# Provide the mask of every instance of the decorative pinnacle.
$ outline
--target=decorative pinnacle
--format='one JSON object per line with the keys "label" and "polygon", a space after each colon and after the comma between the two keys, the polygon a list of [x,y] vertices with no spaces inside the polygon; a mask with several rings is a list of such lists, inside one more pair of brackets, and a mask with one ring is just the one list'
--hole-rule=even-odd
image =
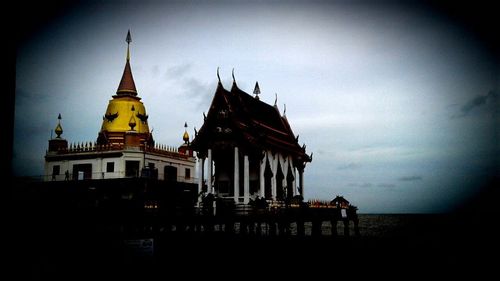
{"label": "decorative pinnacle", "polygon": [[130,53],[129,46],[132,41],[130,31],[129,29],[127,35],[126,39],[127,45],[128,43],[127,50],[127,61],[131,60],[130,59]]}
{"label": "decorative pinnacle", "polygon": [[233,83],[236,83],[234,73],[234,69],[233,67],[232,72]]}
{"label": "decorative pinnacle", "polygon": [[261,92],[260,93],[260,88],[258,82],[258,80],[255,85],[255,87],[253,93],[254,95],[255,93],[255,97],[258,101],[259,100],[259,96],[258,96]]}
{"label": "decorative pinnacle", "polygon": [[189,134],[187,132],[187,122],[185,122],[184,128],[185,126],[185,131],[183,137],[183,141],[184,139],[185,144],[189,144]]}
{"label": "decorative pinnacle", "polygon": [[129,45],[132,41],[130,31],[130,29],[129,29],[127,34],[126,41]]}
{"label": "decorative pinnacle", "polygon": [[219,67],[217,67],[217,75],[219,83],[221,83],[221,81],[219,73]]}
{"label": "decorative pinnacle", "polygon": [[57,135],[56,138],[60,138],[60,137],[63,132],[62,125],[61,127],[60,121],[62,118],[60,113],[59,112],[58,119],[58,123],[54,131],[55,131],[56,135]]}

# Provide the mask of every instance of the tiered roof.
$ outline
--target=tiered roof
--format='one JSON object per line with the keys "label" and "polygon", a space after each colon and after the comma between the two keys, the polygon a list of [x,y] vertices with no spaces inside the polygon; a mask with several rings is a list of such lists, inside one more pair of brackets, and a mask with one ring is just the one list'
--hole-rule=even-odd
{"label": "tiered roof", "polygon": [[192,145],[195,150],[203,152],[207,150],[209,146],[215,143],[233,141],[240,147],[255,148],[262,150],[268,150],[277,151],[309,163],[311,160],[310,156],[306,154],[305,147],[298,144],[298,138],[296,138],[286,117],[281,115],[276,105],[272,106],[250,95],[238,88],[236,82],[234,82],[230,91],[226,91],[219,79],[219,82],[208,113],[202,127],[193,140]]}

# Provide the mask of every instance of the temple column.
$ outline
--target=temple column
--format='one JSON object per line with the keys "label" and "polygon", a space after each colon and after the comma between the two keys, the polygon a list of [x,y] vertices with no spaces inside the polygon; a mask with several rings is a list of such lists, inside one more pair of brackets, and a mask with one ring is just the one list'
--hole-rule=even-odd
{"label": "temple column", "polygon": [[207,193],[213,193],[212,180],[212,166],[213,168],[212,160],[212,150],[210,149],[208,149],[208,153],[207,172]]}
{"label": "temple column", "polygon": [[294,167],[292,167],[293,177],[294,177],[292,185],[293,185],[293,196],[296,196],[297,194],[296,179],[296,168]]}
{"label": "temple column", "polygon": [[280,161],[284,164],[279,163],[281,164],[282,172],[284,176],[284,177],[282,181],[282,186],[284,187],[285,193],[285,198],[289,197],[287,185],[288,167],[289,163],[288,158],[289,157],[285,158],[282,157],[282,161]]}
{"label": "temple column", "polygon": [[267,155],[265,151],[264,154],[262,161],[261,159],[259,174],[260,184],[260,197],[266,198],[265,197],[265,170],[267,162]]}
{"label": "temple column", "polygon": [[244,155],[244,179],[243,183],[244,187],[244,202],[246,205],[249,201],[249,162],[248,155]]}
{"label": "temple column", "polygon": [[[198,161],[198,194],[200,194],[201,193],[203,189],[204,173],[204,158],[199,158]],[[201,197],[198,197],[198,203],[200,203],[201,199]]]}
{"label": "temple column", "polygon": [[268,158],[270,161],[272,171],[273,175],[271,181],[271,185],[272,191],[271,189],[272,196],[272,200],[276,200],[277,192],[276,193],[277,183],[277,178],[276,180],[278,161],[278,155],[273,156],[271,152],[269,150],[268,154]]}
{"label": "temple column", "polygon": [[303,169],[299,169],[299,185],[301,192],[302,197],[305,198],[304,193],[304,184],[303,173]]}
{"label": "temple column", "polygon": [[239,156],[238,147],[235,147],[234,150],[234,199],[235,203],[238,203],[239,201]]}

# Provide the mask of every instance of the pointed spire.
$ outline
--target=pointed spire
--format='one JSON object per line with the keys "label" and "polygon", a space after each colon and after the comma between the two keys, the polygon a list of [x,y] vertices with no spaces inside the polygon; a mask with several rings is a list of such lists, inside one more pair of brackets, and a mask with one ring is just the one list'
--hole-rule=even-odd
{"label": "pointed spire", "polygon": [[133,78],[131,69],[130,64],[130,49],[129,51],[130,42],[132,41],[130,33],[130,29],[127,34],[126,41],[128,45],[127,46],[127,55],[126,62],[123,74],[117,91],[117,95],[131,95],[136,96],[137,92]]}
{"label": "pointed spire", "polygon": [[127,61],[131,60],[130,59],[130,53],[129,48],[130,44],[132,41],[130,31],[129,29],[127,35],[126,39],[127,45],[128,43],[127,50]]}
{"label": "pointed spire", "polygon": [[257,80],[255,86],[253,93],[254,94],[256,99],[259,100],[259,96],[258,96],[261,92],[260,93],[260,88]]}

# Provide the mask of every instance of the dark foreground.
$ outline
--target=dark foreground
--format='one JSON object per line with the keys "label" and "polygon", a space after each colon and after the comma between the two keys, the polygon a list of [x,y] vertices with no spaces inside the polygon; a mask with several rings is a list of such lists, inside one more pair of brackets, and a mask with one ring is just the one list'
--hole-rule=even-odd
{"label": "dark foreground", "polygon": [[[343,236],[299,237],[295,236],[279,237],[228,234],[220,232],[208,234],[174,232],[160,233],[150,237],[135,237],[118,233],[96,231],[68,221],[53,221],[33,216],[29,224],[17,222],[15,236],[7,242],[13,251],[9,255],[15,279],[93,279],[110,278],[114,280],[155,278],[164,279],[179,275],[187,278],[210,274],[226,276],[239,276],[294,277],[297,271],[314,275],[347,274],[353,277],[365,275],[378,276],[387,276],[406,271],[407,277],[428,273],[445,275],[466,273],[483,274],[491,271],[498,261],[495,257],[498,250],[498,231],[492,227],[493,223],[466,216],[450,215],[400,215],[406,225],[387,225],[386,229],[391,229],[380,236],[370,235],[368,228],[361,228],[361,237]],[[140,238],[153,238],[155,248],[139,249],[129,243]],[[383,216],[365,216],[360,219],[380,221],[378,227],[383,228]],[[235,270],[240,273],[229,273]]]}
{"label": "dark foreground", "polygon": [[[126,280],[213,279],[268,279],[273,278],[342,279],[338,276],[377,278],[395,277],[402,280],[420,277],[433,279],[467,274],[476,280],[481,276],[494,274],[498,266],[499,239],[497,202],[498,190],[496,184],[468,206],[449,214],[431,215],[359,215],[360,236],[343,236],[341,230],[337,237],[332,236],[328,225],[323,225],[321,236],[311,236],[307,231],[304,237],[296,236],[293,231],[289,235],[275,236],[218,232],[200,232],[157,230],[124,231],[119,227],[122,223],[110,217],[91,215],[80,209],[60,209],[56,198],[46,205],[43,200],[37,205],[21,196],[19,201],[12,201],[6,226],[8,237],[4,240],[5,274],[13,280]],[[121,213],[120,218],[128,218]]]}

